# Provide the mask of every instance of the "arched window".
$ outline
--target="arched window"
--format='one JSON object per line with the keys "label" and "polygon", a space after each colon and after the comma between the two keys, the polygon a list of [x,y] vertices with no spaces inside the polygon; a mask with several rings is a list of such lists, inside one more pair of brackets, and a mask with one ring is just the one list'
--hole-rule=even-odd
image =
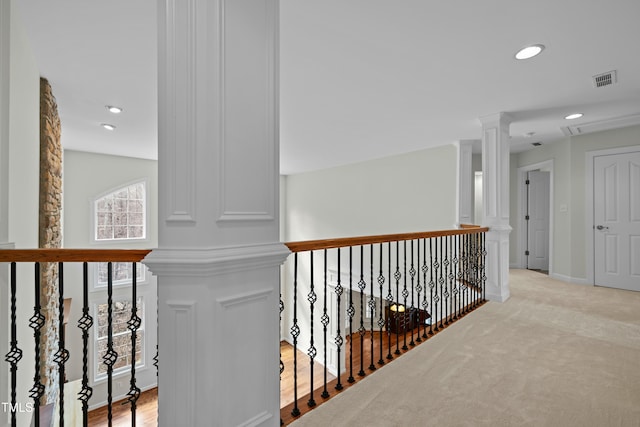
{"label": "arched window", "polygon": [[141,239],[146,239],[146,189],[145,182],[138,182],[119,189],[99,198],[94,201],[94,237],[96,241],[103,241]]}

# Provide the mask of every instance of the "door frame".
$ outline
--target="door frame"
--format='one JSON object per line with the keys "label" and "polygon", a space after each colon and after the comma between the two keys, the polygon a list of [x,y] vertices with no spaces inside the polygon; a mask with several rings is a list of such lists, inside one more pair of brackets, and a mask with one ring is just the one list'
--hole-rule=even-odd
{"label": "door frame", "polygon": [[542,169],[550,172],[549,211],[549,275],[551,276],[554,272],[553,260],[554,248],[554,227],[555,223],[554,218],[554,159],[544,161],[520,167],[517,170],[517,195],[518,201],[517,232],[517,247],[516,268],[526,268],[526,260],[524,255],[527,232],[527,225],[524,218],[526,211],[526,205],[527,201],[526,194],[526,186],[527,172]]}
{"label": "door frame", "polygon": [[[586,283],[595,286],[595,262],[594,223],[594,180],[595,158],[601,156],[631,153],[640,151],[640,144],[634,146],[618,147],[614,148],[590,151],[586,152],[585,181],[586,186],[585,205],[586,265]],[[587,267],[591,264],[591,268]]]}

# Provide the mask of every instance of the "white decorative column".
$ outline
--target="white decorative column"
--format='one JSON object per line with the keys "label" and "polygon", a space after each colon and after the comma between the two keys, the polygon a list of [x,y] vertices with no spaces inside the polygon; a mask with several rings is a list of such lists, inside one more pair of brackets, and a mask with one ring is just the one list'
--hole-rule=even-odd
{"label": "white decorative column", "polygon": [[483,154],[482,158],[483,174],[483,203],[484,225],[490,228],[486,236],[487,263],[486,268],[486,296],[488,300],[503,302],[509,298],[509,234],[511,230],[509,223],[509,162],[510,158],[509,125],[511,121],[510,117],[503,112],[479,118],[482,124],[482,146]]}
{"label": "white decorative column", "polygon": [[460,140],[455,144],[457,149],[458,162],[457,166],[458,170],[457,179],[457,211],[455,228],[458,228],[460,224],[470,224],[474,221],[472,220],[473,204],[473,181],[472,152],[474,140]]}
{"label": "white decorative column", "polygon": [[290,251],[279,242],[278,181],[278,0],[159,0],[159,246],[144,261],[158,278],[159,426],[279,426],[279,408],[279,267]]}
{"label": "white decorative column", "polygon": [[10,1],[0,0],[0,245],[8,240],[8,205],[9,193],[8,189],[9,173],[9,120],[10,98],[10,31],[11,27],[10,6]]}
{"label": "white decorative column", "polygon": [[[9,249],[13,247],[8,242],[8,210],[9,192],[8,188],[9,170],[9,109],[10,103],[9,96],[10,88],[9,84],[10,62],[10,2],[6,0],[0,0],[0,249]],[[0,320],[0,355],[6,355],[9,350],[9,317],[5,314],[9,303],[8,265],[0,266],[0,307],[2,307],[3,314]],[[5,364],[0,371],[0,402],[10,402],[9,387],[10,382],[8,369]],[[0,411],[0,426],[8,425],[9,417],[4,411]]]}

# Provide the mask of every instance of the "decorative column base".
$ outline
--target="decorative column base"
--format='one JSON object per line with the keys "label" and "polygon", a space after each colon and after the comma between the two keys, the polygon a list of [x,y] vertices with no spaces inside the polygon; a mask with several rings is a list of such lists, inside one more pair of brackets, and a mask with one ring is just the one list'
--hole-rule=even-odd
{"label": "decorative column base", "polygon": [[486,267],[485,273],[487,277],[485,285],[485,295],[487,300],[499,302],[504,302],[510,297],[509,282],[509,234],[511,231],[511,226],[493,226],[486,234],[485,244],[487,252]]}
{"label": "decorative column base", "polygon": [[289,250],[281,243],[210,249],[156,249],[145,259],[145,263],[158,278],[158,333],[159,353],[158,404],[160,426],[279,426],[279,268],[289,254]]}

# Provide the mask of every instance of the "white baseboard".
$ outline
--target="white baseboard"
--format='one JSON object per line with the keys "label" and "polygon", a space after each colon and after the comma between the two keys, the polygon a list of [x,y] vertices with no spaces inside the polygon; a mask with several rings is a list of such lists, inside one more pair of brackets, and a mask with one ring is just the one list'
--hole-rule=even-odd
{"label": "white baseboard", "polygon": [[550,277],[564,282],[576,284],[588,286],[593,286],[593,284],[588,282],[587,279],[583,278],[576,278],[569,276],[561,274],[555,273],[550,273]]}

